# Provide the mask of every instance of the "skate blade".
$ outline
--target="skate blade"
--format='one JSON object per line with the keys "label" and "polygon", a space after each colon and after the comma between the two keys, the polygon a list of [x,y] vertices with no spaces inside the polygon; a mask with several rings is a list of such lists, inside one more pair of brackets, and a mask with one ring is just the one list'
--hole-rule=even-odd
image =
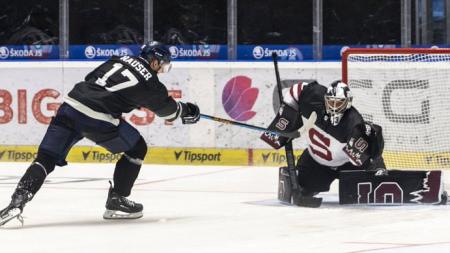
{"label": "skate blade", "polygon": [[14,208],[10,210],[9,210],[6,214],[0,217],[0,226],[2,226],[10,221],[15,218],[17,218],[23,226],[23,219],[21,216],[22,211],[18,208]]}
{"label": "skate blade", "polygon": [[120,211],[114,210],[106,210],[103,215],[103,218],[106,219],[137,219],[142,217],[144,213],[140,212],[132,213],[128,213]]}

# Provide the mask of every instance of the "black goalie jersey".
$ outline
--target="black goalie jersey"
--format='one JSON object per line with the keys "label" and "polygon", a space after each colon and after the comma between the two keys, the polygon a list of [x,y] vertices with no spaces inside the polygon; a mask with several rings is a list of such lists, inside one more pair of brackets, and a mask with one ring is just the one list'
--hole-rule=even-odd
{"label": "black goalie jersey", "polygon": [[[161,117],[168,119],[173,118],[176,114],[178,105],[173,98],[169,96],[166,87],[159,80],[156,72],[151,69],[148,62],[140,57],[128,56],[117,57],[115,56],[101,65],[91,72],[85,77],[85,81],[76,84],[65,99],[66,103],[87,114],[98,115],[97,113],[101,113],[110,115],[114,118],[119,118],[122,113],[127,113],[134,109],[142,107],[148,108]],[[89,112],[90,109],[95,112]]]}
{"label": "black goalie jersey", "polygon": [[[358,160],[362,157],[356,157],[346,148],[349,144],[354,145],[353,141],[359,140],[359,135],[367,130],[369,136],[371,134],[373,125],[365,123],[359,112],[353,107],[347,110],[338,125],[334,126],[330,123],[328,114],[326,112],[324,98],[327,88],[315,82],[307,83],[303,82],[295,85],[290,88],[290,92],[285,96],[283,105],[276,117],[267,130],[282,132],[290,132],[298,129],[303,126],[303,122],[309,117],[313,111],[317,114],[317,119],[314,125],[301,135],[306,138],[308,151],[315,161],[322,165],[332,167],[337,167],[349,162],[360,167],[364,161]],[[288,138],[278,136],[274,136],[269,133],[265,133],[261,138],[275,148],[279,148],[287,142]],[[369,156],[379,156],[381,151],[379,148],[373,152],[365,152],[370,150],[368,145],[378,140],[370,141],[370,138],[364,138],[361,152],[369,153]]]}

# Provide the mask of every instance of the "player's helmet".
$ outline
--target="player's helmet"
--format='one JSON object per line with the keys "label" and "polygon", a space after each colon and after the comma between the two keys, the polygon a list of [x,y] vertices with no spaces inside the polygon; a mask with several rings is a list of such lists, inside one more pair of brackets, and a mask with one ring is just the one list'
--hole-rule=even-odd
{"label": "player's helmet", "polygon": [[326,93],[324,97],[325,103],[326,111],[329,115],[331,124],[335,126],[339,124],[346,110],[350,108],[352,104],[353,97],[348,85],[339,80],[333,82],[328,88]]}
{"label": "player's helmet", "polygon": [[160,72],[165,73],[170,71],[171,67],[171,54],[170,52],[164,44],[157,41],[146,42],[141,48],[141,51],[140,56],[150,62],[155,59],[158,60],[158,61],[161,66],[160,70],[157,72]]}

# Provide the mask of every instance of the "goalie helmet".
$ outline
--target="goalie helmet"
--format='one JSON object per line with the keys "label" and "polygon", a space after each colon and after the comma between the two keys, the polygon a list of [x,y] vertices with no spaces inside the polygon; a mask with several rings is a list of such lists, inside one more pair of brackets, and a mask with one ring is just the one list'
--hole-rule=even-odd
{"label": "goalie helmet", "polygon": [[352,106],[352,101],[353,97],[351,92],[348,86],[344,83],[339,80],[333,82],[328,88],[326,93],[324,97],[326,110],[327,114],[329,114],[331,124],[334,126],[338,125],[342,118],[346,110]]}

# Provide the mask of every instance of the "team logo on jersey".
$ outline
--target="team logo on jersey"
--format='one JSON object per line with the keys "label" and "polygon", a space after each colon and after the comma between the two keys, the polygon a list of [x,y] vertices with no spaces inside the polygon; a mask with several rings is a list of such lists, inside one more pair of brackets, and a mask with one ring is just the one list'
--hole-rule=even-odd
{"label": "team logo on jersey", "polygon": [[282,130],[282,131],[286,129],[288,124],[289,124],[290,121],[284,118],[280,118],[278,122],[277,122],[275,126],[280,130]]}
{"label": "team logo on jersey", "polygon": [[4,47],[0,47],[0,59],[5,59],[9,57],[9,50],[8,48],[3,46]]}
{"label": "team logo on jersey", "polygon": [[229,80],[225,86],[222,95],[222,103],[225,110],[228,115],[232,118],[239,121],[246,121],[254,117],[256,113],[251,110],[255,103],[259,92],[260,91],[256,88],[251,87],[252,81],[251,79],[245,76],[236,76]]}
{"label": "team logo on jersey", "polygon": [[90,59],[94,58],[96,55],[96,48],[93,46],[87,46],[85,49],[85,56]]}
{"label": "team logo on jersey", "polygon": [[260,46],[255,46],[257,47],[254,47],[253,51],[253,55],[255,59],[262,59],[264,56],[264,48]]}

